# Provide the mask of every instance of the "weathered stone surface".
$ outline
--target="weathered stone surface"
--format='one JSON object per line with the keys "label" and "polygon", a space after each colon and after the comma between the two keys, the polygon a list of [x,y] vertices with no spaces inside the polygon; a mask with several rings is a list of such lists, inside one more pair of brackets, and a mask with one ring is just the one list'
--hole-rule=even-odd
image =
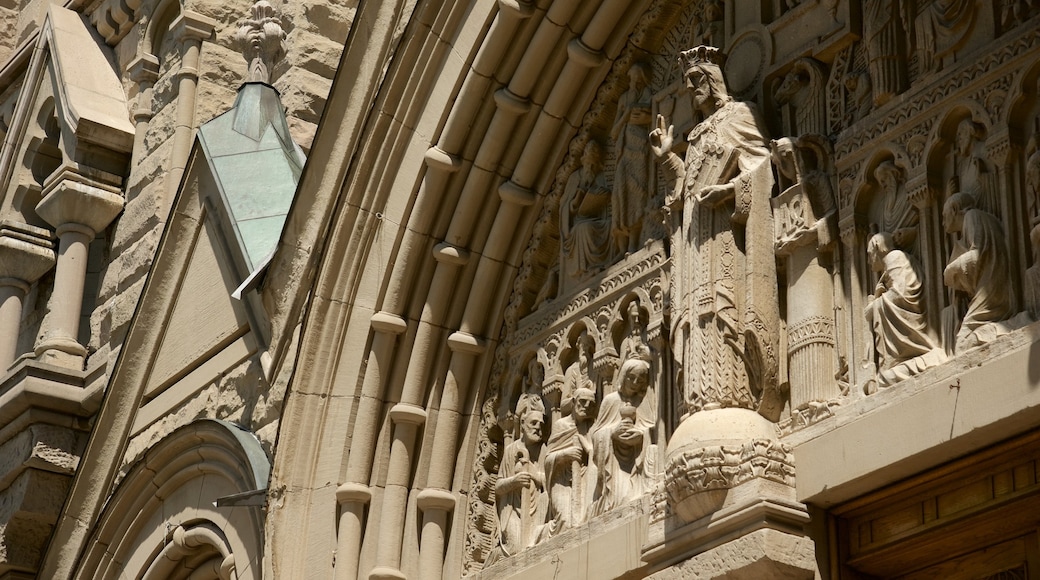
{"label": "weathered stone surface", "polygon": [[815,577],[816,562],[813,541],[808,538],[770,529],[762,529],[750,533],[711,549],[648,577],[654,580],[674,580],[685,579],[708,580],[757,580],[761,579],[792,580],[809,580]]}
{"label": "weathered stone surface", "polygon": [[0,570],[9,569],[34,570],[42,556],[42,552],[71,482],[70,475],[51,473],[35,469],[28,469],[16,478],[10,486],[0,492]]}
{"label": "weathered stone surface", "polygon": [[286,108],[288,114],[310,123],[318,123],[332,81],[310,72],[300,69],[291,69],[275,81],[275,86],[282,95],[282,101]]}
{"label": "weathered stone surface", "polygon": [[288,37],[287,42],[294,48],[289,59],[290,65],[318,75],[329,80],[334,75],[342,49],[342,44],[321,34],[298,28]]}

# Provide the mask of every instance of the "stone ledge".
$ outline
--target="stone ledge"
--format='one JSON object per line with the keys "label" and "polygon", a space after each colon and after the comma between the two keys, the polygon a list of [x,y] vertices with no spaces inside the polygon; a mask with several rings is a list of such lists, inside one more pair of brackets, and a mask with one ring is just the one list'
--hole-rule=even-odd
{"label": "stone ledge", "polygon": [[720,490],[726,495],[721,508],[693,522],[683,525],[682,520],[675,515],[651,525],[642,557],[655,571],[727,544],[764,529],[772,530],[787,535],[801,536],[803,526],[809,522],[809,516],[804,506],[794,500],[794,488],[761,478],[756,478],[728,490]]}
{"label": "stone ledge", "polygon": [[782,439],[793,447],[796,459],[798,500],[822,507],[829,507],[1032,429],[1040,423],[1040,324],[1031,324],[901,383],[872,395],[853,400],[834,409],[834,416]]}
{"label": "stone ledge", "polygon": [[489,580],[547,578],[558,580],[600,578],[615,578],[646,567],[640,558],[640,544],[646,538],[651,496],[645,496],[641,502],[635,502],[598,517],[579,527],[565,531],[527,550],[498,562],[494,565],[466,577],[475,580]]}
{"label": "stone ledge", "polygon": [[15,364],[0,384],[0,425],[7,425],[24,413],[35,408],[81,418],[90,418],[99,408],[106,381],[96,381],[97,374],[104,371],[104,365],[89,371],[75,371],[40,362],[30,358],[25,358]]}

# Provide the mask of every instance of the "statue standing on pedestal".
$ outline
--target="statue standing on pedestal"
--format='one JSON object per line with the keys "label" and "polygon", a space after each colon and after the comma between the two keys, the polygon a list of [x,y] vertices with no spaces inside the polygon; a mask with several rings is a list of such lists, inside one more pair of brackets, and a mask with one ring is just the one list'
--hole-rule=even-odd
{"label": "statue standing on pedestal", "polygon": [[673,301],[678,313],[677,328],[688,328],[685,340],[677,341],[675,355],[685,374],[683,389],[688,411],[733,407],[755,410],[775,422],[783,407],[777,386],[779,320],[776,270],[773,245],[773,220],[770,204],[773,181],[767,136],[754,105],[734,100],[727,91],[721,68],[723,56],[716,48],[702,46],[682,52],[679,57],[693,109],[701,121],[689,132],[685,163],[673,150],[674,130],[659,115],[656,128],[650,135],[650,145],[672,187],[667,199],[673,216],[673,258],[679,264]]}

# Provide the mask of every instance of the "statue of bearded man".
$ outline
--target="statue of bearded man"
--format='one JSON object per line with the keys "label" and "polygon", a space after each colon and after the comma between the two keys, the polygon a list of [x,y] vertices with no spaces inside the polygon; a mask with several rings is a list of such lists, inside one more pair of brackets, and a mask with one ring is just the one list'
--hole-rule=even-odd
{"label": "statue of bearded man", "polygon": [[770,201],[773,185],[768,138],[754,105],[735,100],[728,93],[722,72],[723,55],[716,48],[701,46],[679,54],[692,107],[700,120],[689,133],[685,162],[673,151],[674,129],[659,115],[656,129],[649,135],[651,147],[673,187],[668,199],[674,222],[672,250],[674,263],[683,265],[674,283],[677,293],[672,302],[679,306],[673,349],[684,371],[684,396],[688,412],[730,407],[753,409],[775,422],[783,406],[777,385],[779,316]]}

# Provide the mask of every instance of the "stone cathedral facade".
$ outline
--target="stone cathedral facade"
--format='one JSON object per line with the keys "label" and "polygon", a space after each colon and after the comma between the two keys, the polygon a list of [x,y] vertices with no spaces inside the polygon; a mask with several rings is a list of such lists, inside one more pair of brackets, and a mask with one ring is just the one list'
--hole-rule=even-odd
{"label": "stone cathedral facade", "polygon": [[282,578],[391,579],[606,578],[995,580],[1040,578],[1040,4],[1034,0],[540,0],[134,1],[0,2],[0,567],[0,578]]}

